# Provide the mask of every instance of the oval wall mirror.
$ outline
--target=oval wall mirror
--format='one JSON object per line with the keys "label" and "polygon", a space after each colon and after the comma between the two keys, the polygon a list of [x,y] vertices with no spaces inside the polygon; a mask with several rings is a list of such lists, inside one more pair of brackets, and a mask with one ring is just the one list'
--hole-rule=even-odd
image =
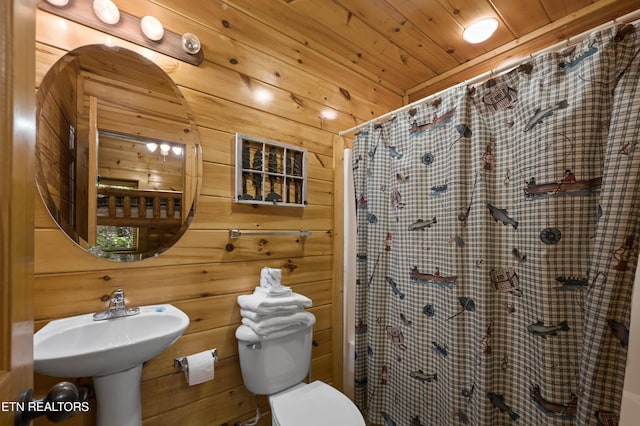
{"label": "oval wall mirror", "polygon": [[55,63],[43,78],[37,94],[36,183],[46,208],[61,230],[78,245],[98,257],[119,261],[131,261],[156,256],[176,243],[185,232],[194,215],[201,181],[201,151],[195,122],[188,106],[178,87],[162,69],[141,55],[123,48],[90,44],[71,51]]}

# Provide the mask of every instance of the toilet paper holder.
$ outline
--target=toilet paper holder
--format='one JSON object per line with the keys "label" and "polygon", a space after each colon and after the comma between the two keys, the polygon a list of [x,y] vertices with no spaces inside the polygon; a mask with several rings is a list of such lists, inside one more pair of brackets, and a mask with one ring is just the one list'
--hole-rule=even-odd
{"label": "toilet paper holder", "polygon": [[[180,368],[184,371],[188,371],[188,363],[187,358],[188,357],[184,356],[183,357],[179,357],[174,359],[174,368]],[[214,362],[218,362],[217,352],[217,348],[215,348],[210,350]]]}

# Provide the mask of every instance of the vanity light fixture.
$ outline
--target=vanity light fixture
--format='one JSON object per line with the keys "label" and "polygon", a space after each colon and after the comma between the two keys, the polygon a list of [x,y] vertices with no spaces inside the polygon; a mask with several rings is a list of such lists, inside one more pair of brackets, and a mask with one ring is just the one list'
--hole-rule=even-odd
{"label": "vanity light fixture", "polygon": [[[78,23],[103,32],[107,38],[106,44],[110,45],[109,37],[114,37],[131,42],[155,52],[164,54],[193,65],[200,65],[204,59],[202,48],[200,41],[195,35],[188,33],[181,35],[164,28],[162,24],[156,18],[151,16],[142,18],[120,10],[112,0],[36,0],[37,7],[58,17]],[[144,55],[150,57],[154,55]]]}
{"label": "vanity light fixture", "polygon": [[110,0],[93,0],[93,10],[96,16],[101,21],[106,24],[110,25],[114,25],[119,22],[120,18],[120,12],[117,6]]}
{"label": "vanity light fixture", "polygon": [[54,6],[58,7],[62,7],[66,6],[69,2],[69,0],[46,0],[48,3]]}
{"label": "vanity light fixture", "polygon": [[151,40],[155,41],[159,41],[163,38],[164,34],[164,28],[160,21],[156,18],[152,16],[144,16],[140,22],[141,29],[144,35]]}
{"label": "vanity light fixture", "polygon": [[463,33],[463,39],[469,43],[476,44],[484,41],[491,37],[497,29],[499,24],[497,19],[493,18],[485,18],[475,22],[465,29]]}
{"label": "vanity light fixture", "polygon": [[179,146],[171,146],[170,144],[164,143],[159,145],[153,142],[150,142],[146,144],[147,149],[151,152],[155,152],[159,146],[160,150],[160,155],[165,156],[172,152],[177,156],[182,156],[183,148]]}

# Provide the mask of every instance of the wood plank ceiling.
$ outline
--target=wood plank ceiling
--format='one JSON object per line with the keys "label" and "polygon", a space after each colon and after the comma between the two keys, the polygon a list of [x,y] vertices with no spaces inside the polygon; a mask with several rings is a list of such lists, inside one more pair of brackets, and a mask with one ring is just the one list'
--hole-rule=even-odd
{"label": "wood plank ceiling", "polygon": [[[229,5],[243,11],[283,34],[398,94],[406,96],[407,103],[491,70],[631,12],[640,9],[640,0],[257,0],[223,0]],[[488,41],[474,45],[461,40],[463,29],[482,17],[495,17],[499,22],[498,30]]]}

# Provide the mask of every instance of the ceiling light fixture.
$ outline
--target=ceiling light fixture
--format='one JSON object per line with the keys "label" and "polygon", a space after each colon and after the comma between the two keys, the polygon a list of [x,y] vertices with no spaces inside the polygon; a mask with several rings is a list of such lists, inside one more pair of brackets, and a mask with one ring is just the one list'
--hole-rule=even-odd
{"label": "ceiling light fixture", "polygon": [[150,152],[155,152],[158,147],[159,146],[155,143],[147,143],[146,145]]}
{"label": "ceiling light fixture", "polygon": [[140,26],[141,24],[141,29],[144,35],[151,40],[155,41],[159,41],[163,38],[164,34],[164,28],[160,21],[156,18],[152,16],[145,16],[141,19]]}
{"label": "ceiling light fixture", "polygon": [[120,18],[120,13],[118,7],[110,0],[93,0],[93,9],[95,14],[99,20],[106,24],[110,25],[114,25],[119,22]]}
{"label": "ceiling light fixture", "polygon": [[468,42],[474,44],[482,42],[488,39],[497,29],[499,24],[497,19],[493,18],[485,18],[475,22],[465,29],[463,33],[463,39]]}

